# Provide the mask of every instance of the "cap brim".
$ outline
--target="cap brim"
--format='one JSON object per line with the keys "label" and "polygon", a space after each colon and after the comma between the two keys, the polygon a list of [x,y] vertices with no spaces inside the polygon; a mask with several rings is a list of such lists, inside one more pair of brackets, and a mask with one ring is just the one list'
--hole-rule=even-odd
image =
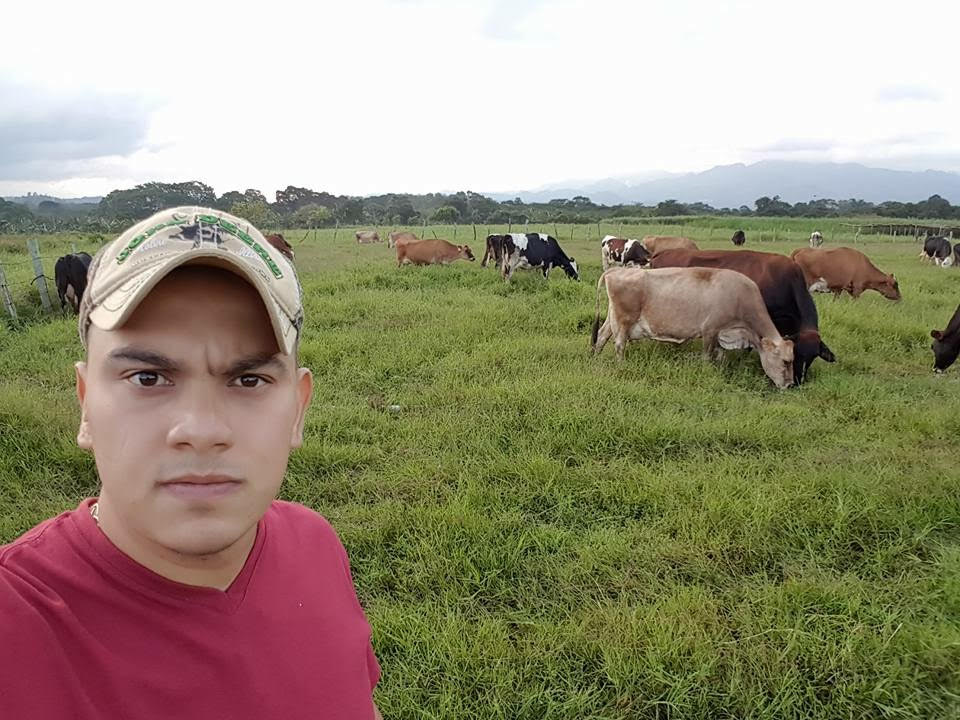
{"label": "cap brim", "polygon": [[290,355],[295,347],[298,329],[271,294],[263,279],[244,262],[223,251],[213,250],[209,251],[196,251],[171,255],[152,267],[141,269],[135,277],[115,290],[102,300],[89,314],[89,321],[100,329],[108,331],[121,327],[130,317],[140,303],[159,282],[175,268],[185,265],[204,265],[226,269],[243,278],[256,288],[265,306],[281,352]]}

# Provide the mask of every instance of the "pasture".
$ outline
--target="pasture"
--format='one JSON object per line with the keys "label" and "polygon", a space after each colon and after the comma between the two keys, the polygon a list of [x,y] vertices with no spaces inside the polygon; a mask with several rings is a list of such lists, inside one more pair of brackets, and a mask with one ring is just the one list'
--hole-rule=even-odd
{"label": "pasture", "polygon": [[[904,300],[895,304],[870,291],[857,301],[817,294],[821,333],[838,362],[815,361],[806,385],[778,392],[764,376],[755,353],[733,353],[717,366],[703,361],[697,342],[681,346],[634,343],[620,365],[610,348],[594,359],[588,349],[600,260],[597,226],[559,227],[558,240],[579,265],[583,282],[519,271],[507,287],[493,268],[479,268],[484,230],[459,227],[456,242],[470,244],[478,262],[400,270],[385,244],[357,246],[351,231],[291,232],[308,312],[301,358],[317,378],[304,447],[293,454],[282,496],[313,507],[331,520],[345,542],[384,673],[375,698],[385,718],[960,718],[960,367],[934,377],[929,330],[944,327],[960,300],[960,271],[921,264],[912,240],[862,236],[857,247],[898,278]],[[77,419],[71,363],[82,356],[74,317],[41,317],[35,295],[22,236],[0,236],[0,255],[21,313],[21,328],[0,322],[0,543],[97,492],[93,459],[74,445]],[[854,241],[816,220],[791,226],[728,217],[682,228],[704,248],[729,248],[733,227],[746,228],[747,248],[788,253],[819,226],[829,247]],[[44,256],[99,247],[87,237],[40,237]],[[623,235],[675,234],[679,227],[623,226]],[[432,228],[452,241],[452,228]]]}

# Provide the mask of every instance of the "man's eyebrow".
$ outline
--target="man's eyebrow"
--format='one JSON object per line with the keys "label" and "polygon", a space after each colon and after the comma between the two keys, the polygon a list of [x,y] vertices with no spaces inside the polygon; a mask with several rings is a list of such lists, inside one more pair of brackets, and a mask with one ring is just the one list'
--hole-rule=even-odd
{"label": "man's eyebrow", "polygon": [[[108,360],[117,361],[126,360],[144,364],[172,373],[180,372],[182,368],[181,364],[161,353],[149,350],[128,346],[111,351],[108,355]],[[279,372],[285,371],[285,365],[277,353],[266,351],[243,357],[231,364],[222,374],[226,376],[237,376],[258,369],[270,367]]]}
{"label": "man's eyebrow", "polygon": [[279,372],[283,372],[286,366],[281,360],[277,353],[269,352],[262,352],[242,358],[231,365],[224,373],[224,375],[235,376],[254,370],[270,367]]}
{"label": "man's eyebrow", "polygon": [[171,372],[178,372],[181,368],[180,364],[167,356],[157,352],[138,348],[130,346],[126,346],[112,351],[108,354],[108,360],[114,361],[125,360],[138,362]]}

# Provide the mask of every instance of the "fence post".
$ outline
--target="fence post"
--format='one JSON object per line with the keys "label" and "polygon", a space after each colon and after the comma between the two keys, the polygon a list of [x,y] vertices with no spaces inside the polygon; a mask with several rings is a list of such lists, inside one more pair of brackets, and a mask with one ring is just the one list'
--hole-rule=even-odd
{"label": "fence post", "polygon": [[18,320],[16,309],[14,305],[13,300],[8,287],[2,265],[0,265],[0,298],[2,298],[4,305],[14,322]]}
{"label": "fence post", "polygon": [[72,249],[72,253],[77,255],[78,251],[76,241],[72,241],[71,243]]}
{"label": "fence post", "polygon": [[50,313],[52,309],[46,285],[41,258],[39,252],[38,242],[35,238],[31,238],[27,242],[28,247],[31,257],[35,274],[34,282],[38,282],[38,289],[40,296],[42,306],[45,312]]}

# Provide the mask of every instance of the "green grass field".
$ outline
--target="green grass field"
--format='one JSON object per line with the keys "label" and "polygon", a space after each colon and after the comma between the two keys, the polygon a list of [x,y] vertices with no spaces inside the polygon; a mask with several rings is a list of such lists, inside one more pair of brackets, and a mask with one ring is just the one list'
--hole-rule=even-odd
{"label": "green grass field", "polygon": [[[719,366],[703,361],[698,345],[632,344],[621,366],[610,348],[594,359],[588,347],[600,261],[596,226],[559,227],[559,241],[581,266],[582,282],[521,271],[509,287],[480,262],[484,229],[457,228],[457,242],[468,241],[479,261],[446,267],[398,268],[386,245],[356,246],[350,231],[286,234],[295,246],[308,310],[301,360],[316,373],[316,390],[304,447],[293,455],[282,497],[314,507],[330,519],[345,541],[384,673],[375,698],[387,718],[960,718],[960,367],[934,377],[929,330],[944,327],[960,299],[960,270],[921,265],[915,242],[874,236],[858,245],[882,270],[896,272],[905,299],[893,304],[871,291],[857,301],[817,295],[822,335],[839,360],[833,366],[817,361],[806,386],[777,392],[763,374],[755,354],[732,354]],[[41,317],[24,252],[24,237],[1,236],[0,259],[13,286],[23,326],[0,326],[0,543],[97,492],[93,459],[74,446],[77,421],[71,363],[81,355],[74,318]],[[726,217],[723,222],[747,229],[747,248],[789,253],[820,226],[830,246],[854,241],[813,220],[800,227]],[[731,229],[706,222],[683,230],[704,247],[728,248]],[[44,256],[99,246],[87,237],[40,237]],[[601,229],[632,236],[678,229],[613,225]],[[434,228],[439,236],[452,239],[453,228]]]}

